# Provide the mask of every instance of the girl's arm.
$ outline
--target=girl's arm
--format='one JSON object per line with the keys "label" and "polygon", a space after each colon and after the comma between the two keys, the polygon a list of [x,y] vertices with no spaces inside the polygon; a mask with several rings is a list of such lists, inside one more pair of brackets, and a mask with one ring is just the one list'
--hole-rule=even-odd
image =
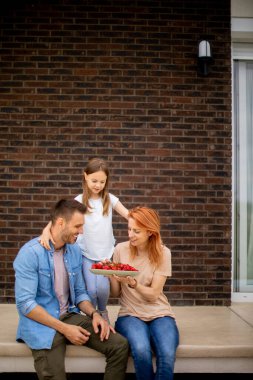
{"label": "girl's arm", "polygon": [[55,244],[55,241],[54,241],[50,231],[52,224],[51,220],[43,230],[41,236],[40,234],[39,240],[40,244],[47,249],[50,249],[50,246],[49,241],[51,240],[52,243]]}
{"label": "girl's arm", "polygon": [[128,220],[128,209],[124,207],[122,203],[119,201],[118,201],[115,206],[114,209],[115,211],[123,217]]}

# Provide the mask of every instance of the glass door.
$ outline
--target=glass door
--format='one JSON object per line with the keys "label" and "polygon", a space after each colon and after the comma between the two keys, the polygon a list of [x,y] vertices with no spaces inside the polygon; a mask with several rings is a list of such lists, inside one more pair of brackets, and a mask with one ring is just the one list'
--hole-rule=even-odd
{"label": "glass door", "polygon": [[234,234],[233,245],[234,249],[233,272],[233,292],[242,294],[246,300],[248,293],[252,293],[248,298],[253,299],[253,60],[238,59],[233,61],[233,81],[234,85],[233,94],[234,102],[233,106],[234,134],[234,222]]}

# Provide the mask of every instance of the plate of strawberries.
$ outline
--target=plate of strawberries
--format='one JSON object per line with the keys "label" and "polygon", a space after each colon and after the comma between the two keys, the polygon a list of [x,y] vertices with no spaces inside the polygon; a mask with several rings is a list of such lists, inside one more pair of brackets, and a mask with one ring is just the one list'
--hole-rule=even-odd
{"label": "plate of strawberries", "polygon": [[139,272],[137,269],[132,266],[128,264],[120,263],[115,263],[111,261],[105,260],[107,261],[103,261],[97,262],[92,264],[90,271],[94,274],[101,275],[112,275],[114,274],[118,276],[132,276],[132,277],[136,276]]}

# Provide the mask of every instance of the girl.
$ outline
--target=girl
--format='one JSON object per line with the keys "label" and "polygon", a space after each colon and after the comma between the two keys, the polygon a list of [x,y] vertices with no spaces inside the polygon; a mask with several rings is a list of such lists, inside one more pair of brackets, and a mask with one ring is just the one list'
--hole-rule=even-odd
{"label": "girl", "polygon": [[[84,233],[78,235],[77,242],[81,249],[83,257],[83,273],[88,293],[91,299],[93,306],[98,309],[102,316],[109,322],[108,313],[106,307],[110,292],[110,287],[108,278],[104,276],[99,276],[92,274],[89,270],[94,262],[111,259],[113,253],[115,242],[112,224],[112,210],[114,210],[126,219],[128,219],[128,210],[122,204],[116,196],[108,192],[109,171],[106,162],[100,158],[93,158],[88,163],[84,171],[83,182],[83,193],[78,195],[75,199],[81,203],[85,204],[88,211],[85,215]],[[48,249],[50,249],[49,240],[54,244],[54,242],[50,233],[51,223],[49,223],[44,229],[40,239],[41,244]]]}
{"label": "girl", "polygon": [[[160,223],[158,215],[155,210],[145,207],[137,207],[129,211],[128,218],[128,229],[129,241],[118,244],[114,251],[114,262],[126,262],[138,269],[139,273],[137,277],[121,277],[114,275],[110,277],[112,297],[120,297],[120,310],[115,326],[116,330],[128,340],[134,361],[136,377],[137,380],[156,380],[161,379],[172,380],[173,376],[176,351],[179,341],[179,335],[173,312],[166,296],[163,291],[167,276],[171,276],[171,251],[162,244],[160,233]],[[154,351],[156,359],[156,371],[154,371],[152,360]]]}

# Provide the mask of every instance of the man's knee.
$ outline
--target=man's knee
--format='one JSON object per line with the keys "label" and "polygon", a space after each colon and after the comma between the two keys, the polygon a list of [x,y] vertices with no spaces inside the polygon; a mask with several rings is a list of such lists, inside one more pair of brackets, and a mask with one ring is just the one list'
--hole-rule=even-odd
{"label": "man's knee", "polygon": [[112,337],[111,342],[111,348],[114,352],[114,354],[118,355],[127,356],[129,352],[129,345],[127,339],[118,333],[114,334],[111,334],[110,337]]}
{"label": "man's knee", "polygon": [[126,338],[122,336],[119,334],[117,335],[120,335],[121,341],[120,347],[121,345],[122,349],[122,350],[129,351],[129,344]]}

